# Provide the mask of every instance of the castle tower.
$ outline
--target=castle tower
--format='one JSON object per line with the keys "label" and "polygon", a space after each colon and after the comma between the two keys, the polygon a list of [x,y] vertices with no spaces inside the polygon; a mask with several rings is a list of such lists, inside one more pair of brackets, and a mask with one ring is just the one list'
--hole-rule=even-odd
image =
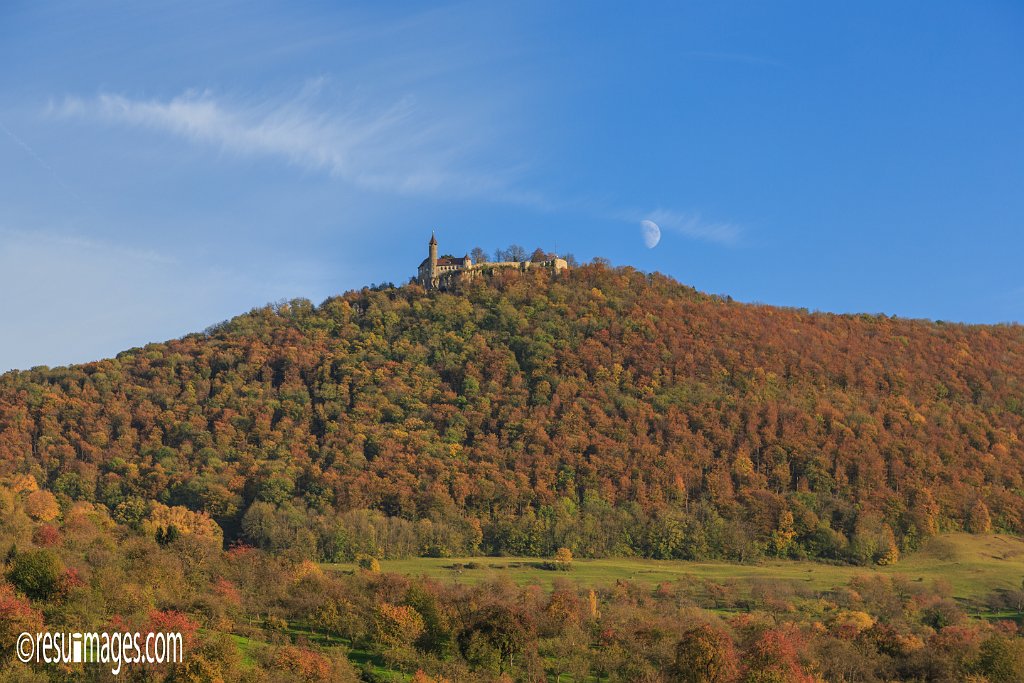
{"label": "castle tower", "polygon": [[479,276],[483,276],[496,269],[508,270],[513,269],[524,271],[531,268],[543,268],[556,274],[568,268],[566,261],[551,255],[538,256],[538,260],[512,261],[488,263],[485,254],[477,264],[473,260],[468,253],[461,258],[453,256],[439,257],[436,233],[432,231],[429,246],[428,256],[418,266],[416,281],[427,290],[450,290],[458,287],[459,283],[468,282]]}

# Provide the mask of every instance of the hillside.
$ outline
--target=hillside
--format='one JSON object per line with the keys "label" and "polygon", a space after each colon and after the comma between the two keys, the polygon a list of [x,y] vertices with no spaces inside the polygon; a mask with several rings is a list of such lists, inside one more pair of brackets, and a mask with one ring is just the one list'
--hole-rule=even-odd
{"label": "hillside", "polygon": [[739,303],[694,291],[666,277],[595,264],[561,275],[502,273],[450,293],[426,292],[417,285],[351,292],[314,306],[305,300],[261,308],[200,333],[80,366],[9,373],[0,378],[0,476],[29,475],[61,501],[84,500],[104,505],[118,523],[199,530],[236,539],[302,558],[341,562],[363,552],[383,557],[492,553],[543,556],[564,545],[580,556],[638,555],[653,558],[746,560],[762,555],[887,563],[941,530],[1024,532],[1024,330],[1019,326],[967,326],[866,315],[835,315]]}

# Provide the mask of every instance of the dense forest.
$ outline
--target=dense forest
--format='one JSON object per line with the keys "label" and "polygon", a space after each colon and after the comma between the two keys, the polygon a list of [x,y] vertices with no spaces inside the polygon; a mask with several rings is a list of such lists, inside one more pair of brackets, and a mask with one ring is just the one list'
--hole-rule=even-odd
{"label": "dense forest", "polygon": [[203,534],[227,544],[238,541],[299,560],[341,561],[362,554],[379,557],[503,554],[546,556],[563,546],[579,557],[630,555],[655,558],[753,560],[764,555],[858,563],[890,563],[941,530],[1024,532],[1024,328],[905,320],[879,315],[836,315],[737,302],[698,292],[661,275],[613,267],[600,260],[554,278],[544,273],[501,273],[448,292],[426,292],[417,285],[371,287],[313,304],[302,299],[256,309],[197,334],[124,352],[114,358],[76,366],[9,373],[0,378],[0,476],[31,478],[65,507],[80,501],[104,507],[115,522],[140,530]]}
{"label": "dense forest", "polygon": [[[1024,328],[901,320],[879,315],[834,315],[740,303],[600,260],[564,274],[500,272],[448,292],[427,292],[417,285],[371,287],[313,304],[303,299],[260,308],[196,334],[83,365],[8,373],[0,378],[0,674],[2,680],[252,681],[564,681],[802,683],[817,681],[1016,681],[1024,679],[1024,641],[1018,633],[1024,597],[1017,575],[955,600],[950,582],[889,573],[907,552],[939,557],[948,532],[1024,532]],[[42,630],[178,630],[185,635],[186,660],[157,667],[129,666],[115,678],[96,666],[23,666],[13,655],[17,634]],[[623,579],[590,584],[572,580],[575,558],[624,557],[757,563],[771,557],[821,562],[784,565],[866,573],[839,581],[717,581],[695,574],[653,586]],[[381,559],[449,556],[453,578],[491,570],[482,580],[450,581],[380,572]],[[546,557],[535,565],[558,576],[546,586],[496,578],[485,555]],[[985,561],[1000,562],[1021,551],[1007,545]]]}

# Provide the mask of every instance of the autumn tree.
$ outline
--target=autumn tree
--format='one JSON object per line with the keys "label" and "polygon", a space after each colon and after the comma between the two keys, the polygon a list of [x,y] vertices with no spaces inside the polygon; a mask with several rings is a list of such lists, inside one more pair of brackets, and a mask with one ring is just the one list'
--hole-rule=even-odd
{"label": "autumn tree", "polygon": [[670,672],[671,679],[680,683],[730,683],[738,679],[740,670],[738,657],[732,640],[728,635],[705,624],[684,631],[675,648],[675,656]]}
{"label": "autumn tree", "polygon": [[990,683],[1005,683],[1018,682],[1024,680],[1024,641],[1019,638],[1008,638],[999,634],[988,639],[982,644],[977,664],[978,673],[983,674]]}
{"label": "autumn tree", "polygon": [[332,668],[330,660],[323,655],[310,649],[292,646],[286,646],[278,649],[273,657],[273,668],[286,672],[295,680],[316,683],[332,679]]}
{"label": "autumn tree", "polygon": [[877,561],[878,565],[890,565],[895,564],[899,561],[900,553],[893,530],[888,524],[883,524],[879,550]]}
{"label": "autumn tree", "polygon": [[424,633],[425,625],[422,615],[409,605],[395,605],[387,603],[382,603],[377,606],[375,623],[378,640],[391,648],[408,648]]}
{"label": "autumn tree", "polygon": [[359,555],[356,559],[357,566],[362,570],[368,572],[375,573],[380,571],[380,564],[376,557],[368,555]]}
{"label": "autumn tree", "polygon": [[572,569],[573,556],[571,550],[565,547],[559,547],[554,556],[554,564],[557,569],[563,571],[568,571]]}
{"label": "autumn tree", "polygon": [[796,532],[794,528],[794,517],[791,511],[787,510],[783,510],[779,516],[777,527],[773,530],[770,538],[769,545],[772,554],[778,557],[784,557],[788,556],[792,549]]}
{"label": "autumn tree", "polygon": [[971,533],[980,534],[990,533],[992,529],[990,514],[987,505],[979,498],[971,507],[967,519],[967,528]]}
{"label": "autumn tree", "polygon": [[753,683],[767,682],[794,683],[814,683],[816,678],[805,670],[800,660],[800,649],[803,644],[803,638],[796,628],[789,626],[766,631],[754,642],[747,656],[748,670],[744,680]]}
{"label": "autumn tree", "polygon": [[39,489],[28,494],[25,499],[25,510],[33,519],[43,522],[48,522],[54,520],[60,513],[60,508],[55,496],[49,491],[43,489]]}
{"label": "autumn tree", "polygon": [[24,597],[16,595],[12,588],[9,584],[0,584],[0,657],[5,659],[12,654],[18,637],[23,632],[35,633],[41,631],[43,626],[43,620],[42,613],[31,605]]}

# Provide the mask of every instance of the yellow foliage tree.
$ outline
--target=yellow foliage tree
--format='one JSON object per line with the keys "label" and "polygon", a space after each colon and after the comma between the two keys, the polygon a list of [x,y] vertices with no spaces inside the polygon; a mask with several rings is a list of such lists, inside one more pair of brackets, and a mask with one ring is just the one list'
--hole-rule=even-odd
{"label": "yellow foliage tree", "polygon": [[318,564],[309,560],[304,560],[297,565],[295,572],[295,581],[299,581],[307,577],[318,577],[323,575],[323,572]]}
{"label": "yellow foliage tree", "polygon": [[17,474],[11,476],[8,481],[10,489],[16,493],[30,493],[39,489],[38,484],[35,478],[26,474]]}
{"label": "yellow foliage tree", "polygon": [[590,618],[595,620],[600,618],[600,614],[597,595],[593,588],[588,591],[588,605]]}
{"label": "yellow foliage tree", "polygon": [[152,502],[150,508],[149,517],[143,524],[143,528],[150,534],[155,535],[161,531],[165,533],[174,528],[179,533],[185,535],[193,535],[200,538],[221,543],[223,538],[223,531],[216,522],[205,513],[201,512],[194,512],[182,506],[167,506],[157,502]]}
{"label": "yellow foliage tree", "polygon": [[26,497],[24,505],[26,513],[36,521],[46,522],[51,521],[57,517],[60,513],[60,508],[55,496],[47,490],[35,490]]}
{"label": "yellow foliage tree", "polygon": [[874,626],[875,622],[874,618],[868,614],[862,611],[854,611],[843,611],[837,614],[833,623],[833,628],[843,637],[848,638],[852,638],[868,630]]}
{"label": "yellow foliage tree", "polygon": [[380,571],[380,564],[376,557],[364,554],[360,554],[356,556],[356,564],[361,569],[368,572],[375,573]]}
{"label": "yellow foliage tree", "polygon": [[375,623],[377,634],[380,641],[392,647],[398,648],[412,645],[423,633],[425,629],[425,623],[421,614],[413,607],[406,605],[395,605],[385,602],[378,605]]}
{"label": "yellow foliage tree", "polygon": [[796,534],[794,527],[794,517],[791,511],[787,510],[783,510],[780,515],[777,529],[772,532],[770,539],[771,552],[775,555],[781,557],[787,556],[793,545]]}
{"label": "yellow foliage tree", "polygon": [[561,547],[557,549],[554,558],[555,567],[563,571],[567,571],[571,569],[573,558],[571,550],[565,547]]}
{"label": "yellow foliage tree", "polygon": [[899,549],[892,529],[888,524],[884,524],[882,528],[882,533],[880,554],[877,563],[880,565],[891,565],[897,563],[900,557]]}

